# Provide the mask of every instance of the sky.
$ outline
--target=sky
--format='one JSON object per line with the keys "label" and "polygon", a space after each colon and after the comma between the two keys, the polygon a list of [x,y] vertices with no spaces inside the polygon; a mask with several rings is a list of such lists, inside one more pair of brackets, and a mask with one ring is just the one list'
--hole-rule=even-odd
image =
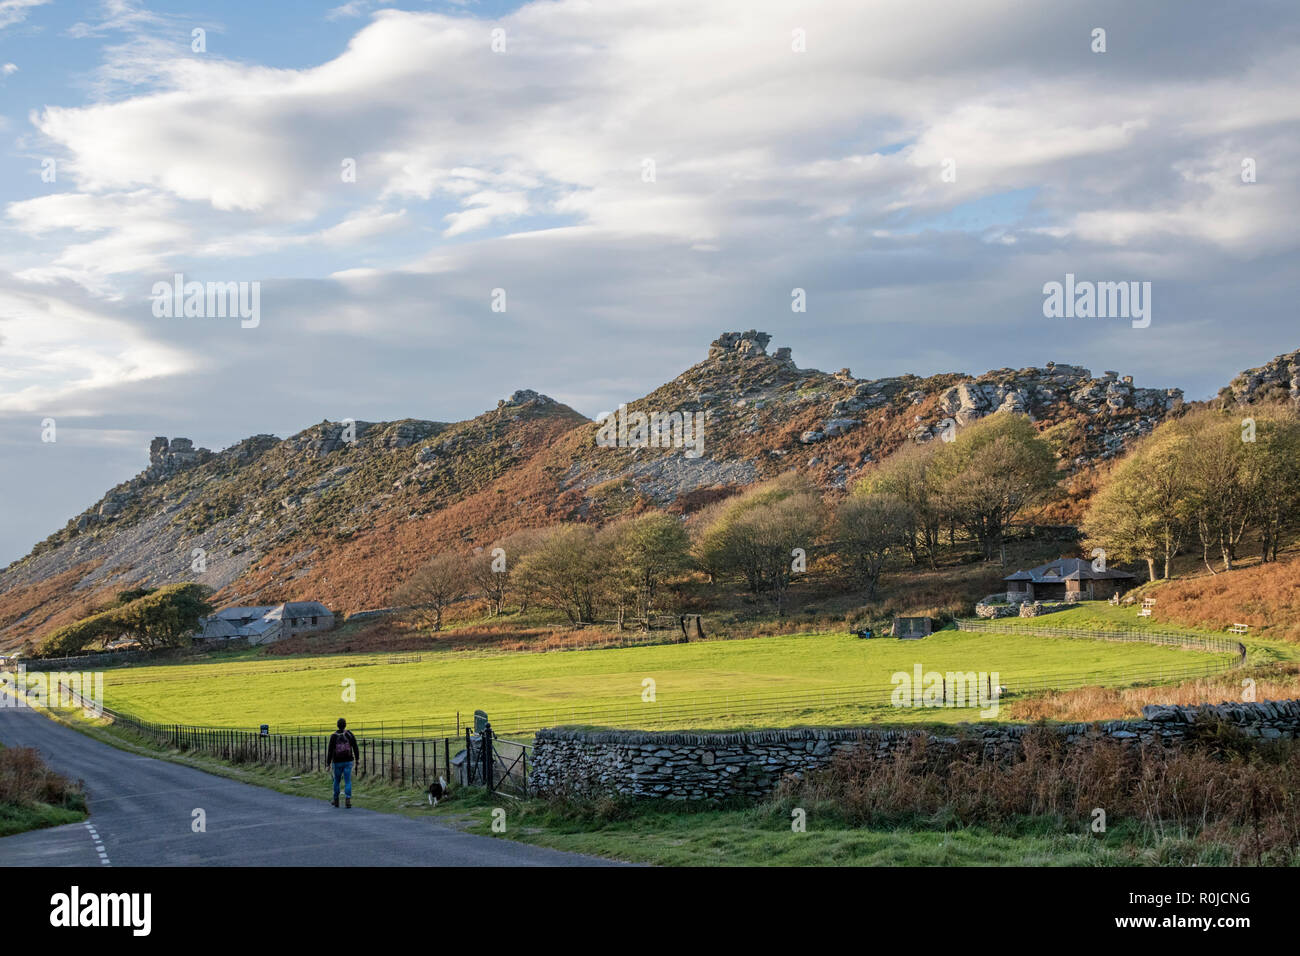
{"label": "sky", "polygon": [[[184,436],[215,450],[258,432],[287,436],[321,420],[468,419],[520,388],[538,389],[590,416],[646,393],[702,359],[719,332],[759,328],[806,366],[876,377],[1072,363],[1209,398],[1238,371],[1300,347],[1297,201],[1300,148],[1300,8],[1291,0],[1232,3],[1185,0],[924,0],[509,2],[319,3],[0,0],[0,565],[14,559],[145,465],[152,436]],[[1151,283],[1151,320],[1044,316],[1045,283],[1081,280]],[[259,294],[257,317],[160,314],[158,287],[183,282],[242,283]]]}

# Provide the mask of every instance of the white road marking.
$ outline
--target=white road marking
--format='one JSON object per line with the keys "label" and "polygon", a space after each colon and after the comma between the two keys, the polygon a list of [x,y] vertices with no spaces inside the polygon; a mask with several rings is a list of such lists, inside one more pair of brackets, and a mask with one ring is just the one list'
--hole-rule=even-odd
{"label": "white road marking", "polygon": [[88,822],[84,826],[94,842],[95,849],[100,859],[101,864],[111,866],[111,864],[104,844],[93,825]]}

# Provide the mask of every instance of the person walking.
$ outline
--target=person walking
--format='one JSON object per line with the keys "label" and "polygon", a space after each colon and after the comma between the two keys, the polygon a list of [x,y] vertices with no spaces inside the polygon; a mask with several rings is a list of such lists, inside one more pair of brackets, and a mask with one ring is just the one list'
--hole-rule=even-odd
{"label": "person walking", "polygon": [[332,806],[339,807],[340,780],[344,784],[346,807],[351,809],[352,779],[352,770],[360,755],[356,739],[351,731],[346,730],[346,720],[340,717],[337,722],[338,730],[331,735],[328,743],[326,764],[333,768],[333,793]]}

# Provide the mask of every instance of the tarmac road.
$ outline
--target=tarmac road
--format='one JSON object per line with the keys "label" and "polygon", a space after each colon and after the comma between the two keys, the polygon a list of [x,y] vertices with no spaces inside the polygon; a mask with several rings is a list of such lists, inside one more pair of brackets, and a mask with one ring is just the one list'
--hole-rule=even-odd
{"label": "tarmac road", "polygon": [[[574,866],[609,865],[612,861],[529,846],[508,840],[464,833],[439,824],[362,809],[365,790],[354,786],[354,809],[332,808],[324,780],[321,800],[298,797],[220,777],[192,768],[119,750],[57,723],[26,707],[0,707],[0,743],[37,748],[51,767],[85,783],[91,815],[88,822],[29,832],[0,839],[0,866]],[[206,811],[206,832],[194,833],[191,827],[195,808]]]}

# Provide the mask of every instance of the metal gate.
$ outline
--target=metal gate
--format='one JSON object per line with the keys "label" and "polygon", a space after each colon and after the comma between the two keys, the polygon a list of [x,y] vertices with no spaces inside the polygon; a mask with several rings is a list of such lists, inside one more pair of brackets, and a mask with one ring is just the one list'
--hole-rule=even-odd
{"label": "metal gate", "polygon": [[522,796],[528,795],[528,763],[530,746],[521,742],[510,740],[496,736],[489,723],[478,736],[467,729],[465,736],[465,756],[462,783],[473,786],[484,786],[491,792],[501,792]]}

